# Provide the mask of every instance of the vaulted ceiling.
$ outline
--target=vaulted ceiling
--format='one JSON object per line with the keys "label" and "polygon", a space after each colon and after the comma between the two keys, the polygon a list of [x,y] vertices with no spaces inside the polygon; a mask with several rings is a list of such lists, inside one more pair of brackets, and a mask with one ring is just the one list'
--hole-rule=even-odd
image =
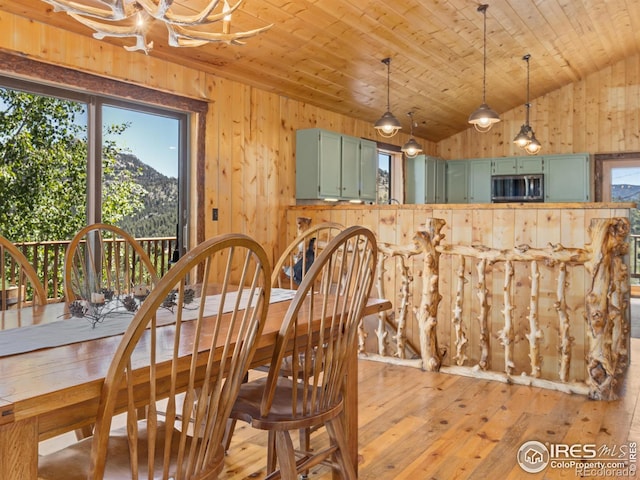
{"label": "vaulted ceiling", "polygon": [[[155,44],[149,55],[179,63],[372,123],[386,110],[387,67],[381,59],[391,57],[390,94],[391,110],[409,131],[409,111],[415,111],[416,135],[437,142],[469,127],[468,116],[482,101],[483,77],[483,16],[474,0],[245,0],[232,17],[231,32],[273,25],[268,31],[245,40],[245,45],[210,44],[195,48],[168,47],[166,28],[156,20],[148,36]],[[499,113],[521,106],[526,102],[526,64],[521,58],[530,53],[531,99],[583,78],[640,51],[640,0],[496,0],[487,2],[487,31],[486,98],[489,105]],[[41,0],[0,0],[0,9],[88,36],[94,32]],[[193,13],[211,0],[175,0],[172,7],[176,12]],[[103,6],[117,0],[74,0],[79,3]],[[130,38],[105,38],[116,45],[130,45],[136,42]],[[146,55],[138,50],[130,55]]]}

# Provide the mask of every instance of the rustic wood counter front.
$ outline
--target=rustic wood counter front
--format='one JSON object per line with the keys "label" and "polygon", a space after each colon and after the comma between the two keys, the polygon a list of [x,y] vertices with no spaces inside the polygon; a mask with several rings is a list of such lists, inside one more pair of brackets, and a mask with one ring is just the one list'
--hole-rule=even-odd
{"label": "rustic wood counter front", "polygon": [[[0,480],[31,480],[37,478],[38,441],[72,430],[94,422],[103,380],[121,336],[115,336],[0,358]],[[281,323],[290,301],[270,304],[266,324],[253,361],[253,367],[269,363]],[[349,438],[351,454],[357,466],[357,380],[346,382],[345,403],[345,421]],[[31,318],[27,311],[20,312],[21,324],[28,325],[59,320],[64,308],[63,304],[51,304],[41,309]],[[371,299],[365,309],[366,316],[391,307],[390,301]],[[16,312],[2,312],[3,320],[2,325],[15,325]],[[357,353],[355,349],[350,372],[356,372]]]}
{"label": "rustic wood counter front", "polygon": [[[594,354],[596,350],[612,348],[622,370],[626,362],[629,319],[628,299],[629,279],[621,280],[629,266],[624,241],[611,252],[622,275],[613,295],[603,295],[603,281],[594,286],[594,276],[600,264],[596,258],[584,264],[570,256],[570,252],[584,252],[584,258],[592,258],[610,233],[602,230],[602,225],[624,226],[635,203],[506,203],[502,204],[340,205],[309,205],[290,207],[287,212],[287,236],[295,236],[296,217],[309,217],[312,225],[329,221],[348,225],[363,225],[375,232],[380,247],[377,296],[393,299],[394,309],[391,315],[382,314],[378,322],[367,322],[361,340],[361,356],[402,364],[505,381],[532,384],[613,399],[612,389],[605,385],[618,368]],[[599,329],[615,328],[613,336],[622,340],[613,347],[597,344],[600,338],[593,328],[601,314],[605,318],[621,317]],[[426,224],[439,226],[425,243],[424,230],[431,230]],[[588,301],[595,293],[600,298],[598,306]]]}

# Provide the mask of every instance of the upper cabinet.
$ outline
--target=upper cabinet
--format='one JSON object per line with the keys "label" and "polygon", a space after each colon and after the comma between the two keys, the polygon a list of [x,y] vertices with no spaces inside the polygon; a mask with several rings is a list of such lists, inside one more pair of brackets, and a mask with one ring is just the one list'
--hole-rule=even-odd
{"label": "upper cabinet", "polygon": [[591,159],[589,154],[568,154],[564,155],[544,155],[545,174],[544,178],[545,198],[545,202],[586,202],[591,201],[591,189],[592,191]]}
{"label": "upper cabinet", "polygon": [[446,203],[491,203],[491,175],[544,175],[544,201],[557,203],[570,202],[589,202],[592,198],[592,163],[589,154],[574,154],[550,155],[519,157],[505,157],[489,159],[470,159],[446,161]]}
{"label": "upper cabinet", "polygon": [[375,201],[376,197],[377,173],[377,144],[373,141],[362,139],[320,129],[297,130],[296,137],[296,199],[335,199]]}
{"label": "upper cabinet", "polygon": [[494,158],[492,161],[492,174],[495,175],[532,174],[539,174],[544,172],[544,158],[539,156],[534,157],[514,157]]}
{"label": "upper cabinet", "polygon": [[359,199],[375,202],[377,201],[378,161],[377,142],[363,139],[359,139],[360,145],[360,186]]}
{"label": "upper cabinet", "polygon": [[469,169],[469,160],[450,160],[446,162],[446,171],[445,175],[446,179],[446,203],[468,203],[468,191]]}
{"label": "upper cabinet", "polygon": [[454,160],[446,162],[446,203],[491,203],[491,186],[492,164],[491,159],[468,159],[466,160]]}
{"label": "upper cabinet", "polygon": [[545,157],[535,156],[530,156],[526,157],[517,157],[517,174],[537,174],[544,173],[544,167]]}
{"label": "upper cabinet", "polygon": [[468,203],[491,203],[491,187],[492,161],[489,159],[475,159],[469,161],[468,198]]}
{"label": "upper cabinet", "polygon": [[445,161],[440,158],[422,155],[419,155],[414,158],[406,158],[405,181],[405,203],[414,203],[418,204],[427,203],[445,203]]}

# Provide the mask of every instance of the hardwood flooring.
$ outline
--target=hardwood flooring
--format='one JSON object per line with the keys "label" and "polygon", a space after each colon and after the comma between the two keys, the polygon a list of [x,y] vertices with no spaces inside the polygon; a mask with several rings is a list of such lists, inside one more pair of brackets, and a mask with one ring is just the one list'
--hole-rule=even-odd
{"label": "hardwood flooring", "polygon": [[[525,473],[515,459],[522,443],[535,440],[543,443],[577,445],[588,444],[616,449],[631,442],[640,442],[640,414],[637,409],[640,386],[640,340],[632,339],[631,363],[623,387],[623,397],[613,402],[590,401],[585,397],[531,387],[507,384],[439,373],[423,372],[415,369],[359,360],[359,480],[409,479],[413,480],[490,479],[537,479],[578,478],[575,468],[548,468],[537,474]],[[239,423],[227,459],[227,466],[221,478],[237,480],[264,477],[266,434]],[[317,467],[310,475],[311,479],[331,479],[331,473],[327,467]],[[630,478],[625,476],[594,470],[590,478]],[[323,432],[317,432],[314,445],[323,444]]]}
{"label": "hardwood flooring", "polygon": [[[512,385],[440,373],[423,372],[412,368],[388,365],[371,361],[359,361],[359,480],[408,479],[412,480],[491,479],[540,479],[577,478],[575,468],[548,468],[537,474],[525,473],[516,462],[516,455],[523,442],[535,440],[543,443],[577,445],[589,443],[614,449],[632,442],[640,442],[640,415],[637,408],[640,389],[640,339],[632,339],[631,363],[623,387],[623,394],[619,400],[608,402],[591,401],[584,397],[531,387]],[[239,422],[232,443],[221,480],[262,479],[265,473],[266,434]],[[327,467],[318,467],[311,472],[310,479],[329,480],[332,474]],[[41,452],[61,447],[59,438],[41,443]],[[317,432],[313,438],[314,445],[321,446],[325,440],[323,432]],[[592,475],[586,478],[630,478],[613,475]]]}

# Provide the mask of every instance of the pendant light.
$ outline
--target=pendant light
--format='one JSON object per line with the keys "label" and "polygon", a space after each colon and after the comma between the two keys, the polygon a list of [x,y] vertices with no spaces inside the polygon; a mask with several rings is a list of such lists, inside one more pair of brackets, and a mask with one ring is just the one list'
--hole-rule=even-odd
{"label": "pendant light", "polygon": [[514,143],[519,147],[524,149],[528,154],[533,155],[537,154],[541,149],[541,143],[536,139],[535,134],[529,123],[529,114],[531,105],[530,102],[530,75],[529,62],[531,55],[526,53],[522,58],[527,64],[527,88],[525,108],[526,115],[525,122],[521,127],[519,132],[514,139]]}
{"label": "pendant light", "polygon": [[381,62],[387,65],[387,110],[377,122],[373,125],[380,135],[386,138],[392,138],[402,127],[402,126],[398,119],[391,113],[390,108],[390,68],[391,58],[384,58]]}
{"label": "pendant light", "polygon": [[482,12],[484,17],[483,59],[483,92],[482,103],[469,117],[468,122],[474,125],[475,128],[480,132],[488,132],[494,124],[500,121],[499,115],[487,105],[486,100],[486,11],[488,8],[488,4],[482,4],[478,6],[477,11]]}
{"label": "pendant light", "polygon": [[415,158],[418,154],[422,152],[422,148],[420,144],[413,138],[413,127],[418,125],[414,125],[413,112],[409,112],[407,115],[411,118],[410,139],[403,145],[401,149],[405,154],[407,158]]}

